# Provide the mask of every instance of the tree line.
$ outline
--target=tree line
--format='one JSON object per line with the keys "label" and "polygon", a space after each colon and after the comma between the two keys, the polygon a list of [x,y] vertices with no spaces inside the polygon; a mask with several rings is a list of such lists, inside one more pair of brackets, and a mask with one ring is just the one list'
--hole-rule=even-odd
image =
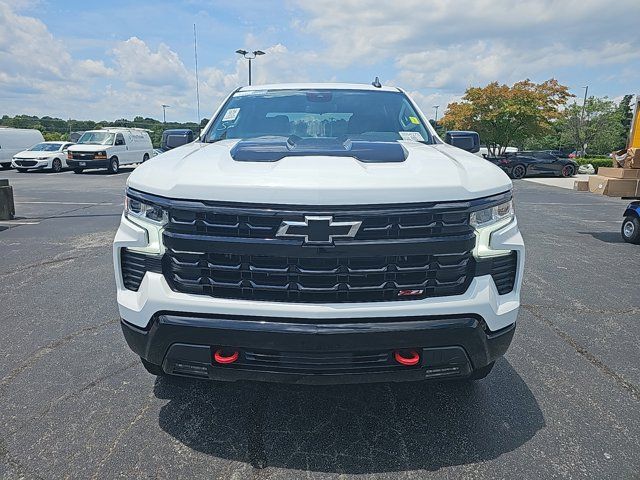
{"label": "tree line", "polygon": [[588,97],[583,105],[578,105],[568,88],[553,79],[537,84],[527,79],[510,86],[494,82],[482,87],[472,87],[467,89],[461,101],[450,103],[443,117],[438,123],[442,128],[449,130],[473,130],[480,134],[481,142],[487,145],[490,155],[501,155],[508,145],[523,149],[575,151],[591,155],[604,155],[626,147],[633,115],[631,104],[633,95],[626,95],[618,104],[606,97]]}
{"label": "tree line", "polygon": [[24,115],[18,115],[11,117],[4,115],[0,120],[0,126],[19,128],[37,129],[41,131],[45,139],[50,141],[59,140],[68,140],[71,132],[84,131],[109,127],[131,127],[147,129],[155,148],[160,146],[162,133],[165,129],[186,128],[193,130],[197,135],[209,120],[203,118],[199,126],[196,122],[170,122],[164,123],[153,118],[137,116],[132,120],[120,119],[113,121],[68,120],[46,116],[41,117]]}

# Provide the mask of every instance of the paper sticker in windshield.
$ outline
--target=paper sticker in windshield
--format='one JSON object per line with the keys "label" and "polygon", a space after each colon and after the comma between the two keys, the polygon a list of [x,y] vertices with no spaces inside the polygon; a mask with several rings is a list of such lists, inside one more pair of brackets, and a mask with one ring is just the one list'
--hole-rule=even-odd
{"label": "paper sticker in windshield", "polygon": [[424,139],[420,133],[419,132],[401,131],[399,134],[403,140],[418,141],[424,141]]}
{"label": "paper sticker in windshield", "polygon": [[418,125],[420,124],[420,122],[418,118],[414,116],[410,116],[409,119],[411,123]]}
{"label": "paper sticker in windshield", "polygon": [[234,121],[238,115],[240,108],[231,108],[226,111],[226,112],[222,119],[222,121]]}

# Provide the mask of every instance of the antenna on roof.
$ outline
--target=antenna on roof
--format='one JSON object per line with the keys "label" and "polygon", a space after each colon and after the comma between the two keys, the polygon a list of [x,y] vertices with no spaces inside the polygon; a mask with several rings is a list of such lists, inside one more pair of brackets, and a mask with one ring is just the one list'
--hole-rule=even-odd
{"label": "antenna on roof", "polygon": [[375,87],[377,88],[381,88],[382,86],[382,84],[381,84],[378,76],[376,76],[374,80],[371,84]]}

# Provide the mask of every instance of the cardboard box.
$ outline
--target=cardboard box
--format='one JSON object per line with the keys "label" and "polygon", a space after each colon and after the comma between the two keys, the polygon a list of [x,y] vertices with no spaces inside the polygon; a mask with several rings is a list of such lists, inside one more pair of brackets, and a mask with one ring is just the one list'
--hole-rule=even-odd
{"label": "cardboard box", "polygon": [[636,168],[633,169],[629,168],[602,167],[599,167],[597,171],[597,175],[607,177],[613,178],[632,179],[640,179],[640,169]]}
{"label": "cardboard box", "polygon": [[589,178],[589,192],[614,197],[635,197],[638,193],[638,184],[640,180],[636,179],[629,179],[611,178],[598,175],[594,175]]}
{"label": "cardboard box", "polygon": [[625,160],[624,168],[640,169],[640,148],[628,148],[628,154]]}
{"label": "cardboard box", "polygon": [[623,168],[624,166],[625,161],[628,155],[627,149],[617,151],[613,152],[610,156],[612,159],[612,167],[615,168]]}
{"label": "cardboard box", "polygon": [[578,191],[589,191],[589,181],[587,180],[574,180],[573,190]]}

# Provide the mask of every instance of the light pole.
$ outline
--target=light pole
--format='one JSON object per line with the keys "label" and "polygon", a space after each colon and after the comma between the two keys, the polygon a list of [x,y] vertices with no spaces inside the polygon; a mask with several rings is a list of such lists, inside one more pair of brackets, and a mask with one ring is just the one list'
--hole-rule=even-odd
{"label": "light pole", "polygon": [[236,49],[236,53],[241,55],[248,60],[248,77],[249,81],[248,84],[252,86],[252,62],[256,57],[261,55],[265,55],[265,51],[257,50],[251,52],[241,49],[237,50]]}
{"label": "light pole", "polygon": [[166,108],[170,108],[170,105],[162,104],[163,112],[163,123],[166,124]]}
{"label": "light pole", "polygon": [[437,126],[438,112],[439,105],[434,105],[433,107],[435,110],[435,122]]}
{"label": "light pole", "polygon": [[[589,85],[581,87],[585,89],[582,109],[580,123],[581,129],[584,129],[585,117],[585,111],[587,98],[588,90],[588,86]],[[585,154],[586,146],[586,135],[585,137],[585,142],[582,146],[582,151],[583,155]]]}
{"label": "light pole", "polygon": [[582,108],[582,118],[584,121],[585,110],[587,98],[588,90],[588,86],[589,85],[581,87],[585,89],[584,98]]}

